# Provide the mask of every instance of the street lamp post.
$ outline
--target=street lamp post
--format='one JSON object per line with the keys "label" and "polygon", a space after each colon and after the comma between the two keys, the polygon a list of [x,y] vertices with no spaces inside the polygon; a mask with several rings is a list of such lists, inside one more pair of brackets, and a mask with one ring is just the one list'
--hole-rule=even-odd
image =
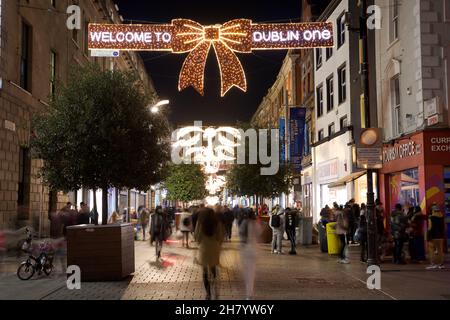
{"label": "street lamp post", "polygon": [[[370,128],[371,126],[370,99],[369,101],[369,70],[368,47],[367,9],[367,0],[361,0],[360,5],[361,14],[360,19],[360,26],[361,52],[361,74],[362,90],[365,118],[365,128]],[[377,243],[376,237],[377,233],[376,227],[377,227],[376,221],[374,197],[373,182],[373,176],[374,170],[368,168],[367,173],[367,208],[368,252],[368,258],[367,262],[369,266],[378,264]]]}

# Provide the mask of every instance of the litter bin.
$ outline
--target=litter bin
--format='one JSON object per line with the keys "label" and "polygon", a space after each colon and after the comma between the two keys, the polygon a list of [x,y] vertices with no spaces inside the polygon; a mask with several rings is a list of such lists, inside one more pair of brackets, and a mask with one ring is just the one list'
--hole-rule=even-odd
{"label": "litter bin", "polygon": [[311,245],[312,243],[312,233],[313,221],[312,217],[300,217],[299,220],[299,241],[301,245]]}
{"label": "litter bin", "polygon": [[337,223],[335,222],[331,222],[326,225],[326,233],[327,239],[328,253],[332,255],[333,254],[339,254],[340,250],[340,241],[338,236],[336,233],[336,229]]}
{"label": "litter bin", "polygon": [[325,252],[324,253],[328,252],[327,235],[326,227],[327,223],[327,221],[324,221],[320,220],[318,224],[319,240],[321,252]]}

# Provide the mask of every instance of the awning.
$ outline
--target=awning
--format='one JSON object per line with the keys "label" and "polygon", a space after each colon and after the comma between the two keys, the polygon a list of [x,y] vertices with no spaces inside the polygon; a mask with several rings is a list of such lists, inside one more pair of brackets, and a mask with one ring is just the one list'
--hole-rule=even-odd
{"label": "awning", "polygon": [[359,178],[365,174],[366,174],[366,171],[359,171],[346,176],[340,179],[335,182],[329,184],[328,187],[329,188],[334,188],[342,186],[344,186],[348,183],[353,181]]}

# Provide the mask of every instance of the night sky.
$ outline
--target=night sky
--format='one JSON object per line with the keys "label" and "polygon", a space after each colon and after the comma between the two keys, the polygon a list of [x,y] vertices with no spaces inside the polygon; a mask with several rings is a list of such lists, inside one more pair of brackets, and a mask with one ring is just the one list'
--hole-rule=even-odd
{"label": "night sky", "polygon": [[[164,52],[141,52],[148,71],[153,80],[160,99],[170,99],[170,120],[175,125],[193,124],[194,120],[202,120],[205,125],[234,125],[237,120],[248,122],[275,80],[286,54],[286,50],[258,51],[248,54],[236,53],[244,68],[247,79],[247,93],[235,88],[231,89],[224,98],[220,98],[220,83],[219,68],[215,56],[214,50],[211,50],[207,61],[205,75],[205,93],[203,97],[190,87],[178,93],[178,76],[185,58],[187,54],[175,54]],[[170,23],[171,19],[178,18],[186,18],[194,20],[204,25],[218,24],[239,18],[247,18],[257,22],[300,22],[301,0],[267,0],[253,1],[245,0],[209,1],[169,0],[165,1],[115,0],[126,23]]]}

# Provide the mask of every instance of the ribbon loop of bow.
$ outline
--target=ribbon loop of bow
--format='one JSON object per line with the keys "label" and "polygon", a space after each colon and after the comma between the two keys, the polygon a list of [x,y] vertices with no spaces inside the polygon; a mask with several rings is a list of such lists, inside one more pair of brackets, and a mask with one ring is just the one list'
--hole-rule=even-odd
{"label": "ribbon loop of bow", "polygon": [[178,87],[180,91],[191,86],[202,95],[204,94],[204,74],[207,57],[211,46],[214,48],[220,69],[221,79],[221,96],[223,97],[229,89],[235,86],[244,91],[248,90],[244,71],[240,62],[235,52],[249,53],[252,49],[251,44],[251,20],[245,19],[239,19],[230,21],[222,25],[209,26],[205,27],[194,21],[186,19],[176,19],[172,21],[173,31],[172,48],[173,52],[178,53],[189,52],[183,64],[180,74]]}

